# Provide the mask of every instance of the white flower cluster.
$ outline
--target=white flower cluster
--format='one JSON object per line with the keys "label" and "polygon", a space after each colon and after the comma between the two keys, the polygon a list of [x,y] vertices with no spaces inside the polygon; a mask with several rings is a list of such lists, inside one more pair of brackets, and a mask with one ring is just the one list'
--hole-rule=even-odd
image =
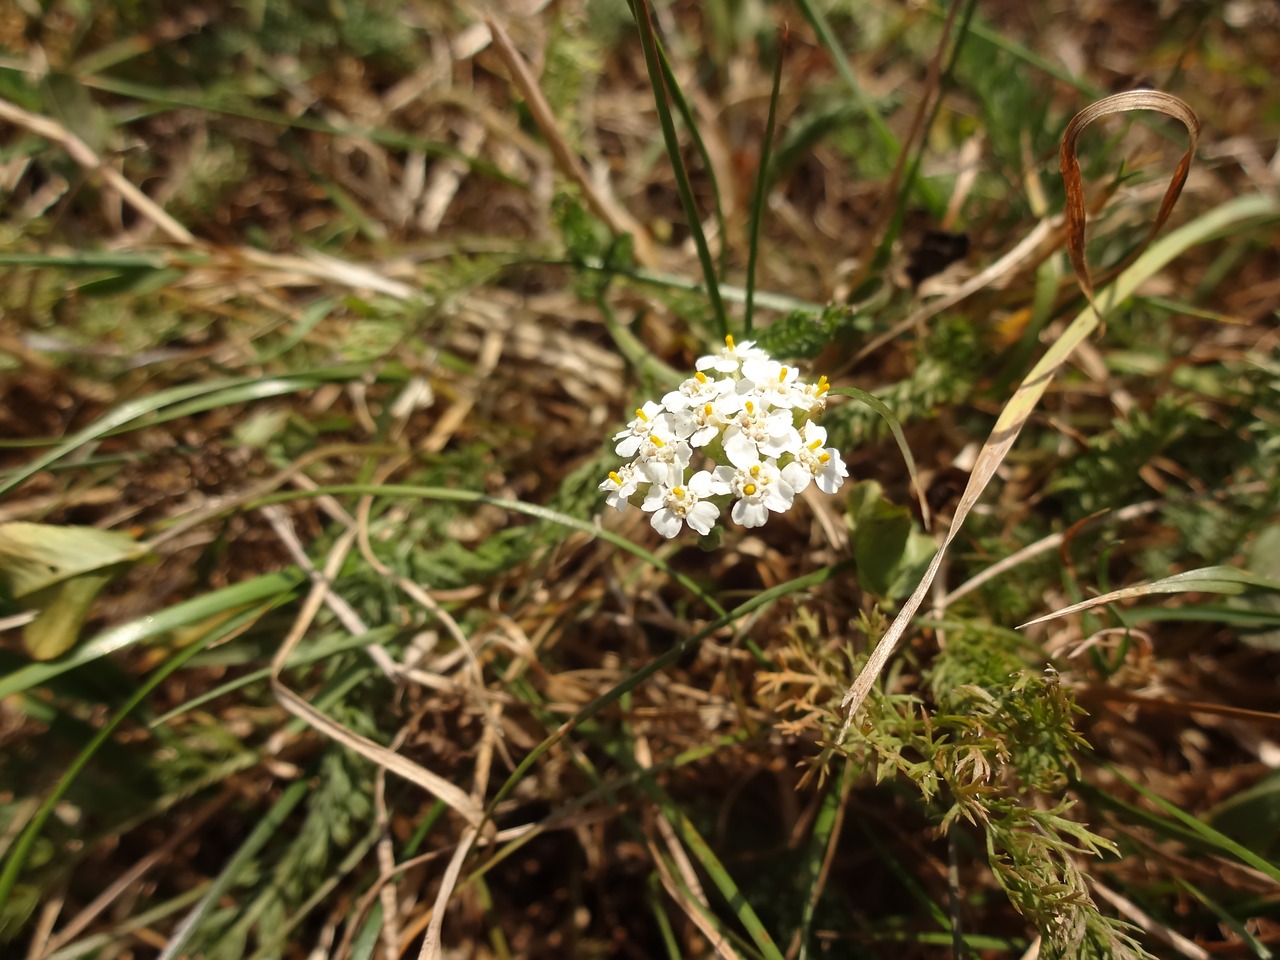
{"label": "white flower cluster", "polygon": [[[621,511],[636,500],[651,515],[652,528],[667,538],[675,537],[685,523],[701,535],[711,532],[724,505],[732,498],[731,518],[743,527],[761,527],[772,513],[783,513],[791,507],[797,494],[814,481],[824,493],[835,493],[849,474],[837,450],[826,446],[827,431],[811,419],[825,409],[829,387],[825,375],[815,385],[800,382],[797,370],[772,360],[750,340],[737,344],[727,335],[725,349],[696,361],[696,373],[657,403],[647,401],[624,430],[615,435],[617,455],[634,458],[598,485],[609,505]],[[695,450],[699,450],[713,465],[685,477]]]}

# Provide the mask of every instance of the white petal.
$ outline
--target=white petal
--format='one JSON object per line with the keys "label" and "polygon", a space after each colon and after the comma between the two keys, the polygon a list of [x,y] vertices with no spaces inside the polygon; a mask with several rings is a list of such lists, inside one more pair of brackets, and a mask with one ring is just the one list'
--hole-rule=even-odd
{"label": "white petal", "polygon": [[821,446],[825,446],[827,439],[827,430],[823,427],[811,421],[804,423],[804,445],[809,446],[817,440]]}
{"label": "white petal", "polygon": [[705,501],[700,501],[687,512],[686,521],[690,527],[700,534],[704,535],[710,532],[719,516],[719,509],[715,504]]}
{"label": "white petal", "polygon": [[743,362],[742,367],[743,377],[758,384],[777,379],[781,365],[774,361],[756,356],[751,356]]}
{"label": "white petal", "polygon": [[796,455],[802,446],[799,432],[789,425],[781,431],[776,433],[771,432],[769,439],[759,445],[760,451],[764,456],[779,457],[787,453]]}
{"label": "white petal", "polygon": [[734,505],[731,516],[734,521],[744,527],[751,528],[761,526],[767,521],[769,512],[765,506],[759,502],[744,500],[738,500]]}
{"label": "white petal", "polygon": [[712,496],[728,492],[728,485],[718,480],[708,471],[703,470],[693,475],[687,485],[689,490],[700,498]]}
{"label": "white petal", "polygon": [[848,473],[847,468],[836,452],[829,451],[832,455],[831,459],[822,467],[817,476],[817,482],[819,489],[825,493],[832,494],[838,491]]}
{"label": "white petal", "polygon": [[682,519],[669,509],[664,508],[654,513],[651,519],[651,526],[660,534],[668,539],[673,538],[679,533],[682,525]]}
{"label": "white petal", "polygon": [[642,406],[642,411],[648,420],[653,421],[664,412],[664,408],[662,404],[652,401],[648,401]]}
{"label": "white petal", "polygon": [[781,479],[787,483],[798,494],[806,488],[813,478],[812,472],[798,461],[793,461],[781,469]]}
{"label": "white petal", "polygon": [[693,433],[689,439],[691,446],[695,448],[703,446],[711,441],[719,433],[719,428],[712,423],[700,428]]}
{"label": "white petal", "polygon": [[759,461],[759,452],[755,443],[747,437],[740,427],[733,425],[726,430],[724,438],[724,447],[727,458],[735,466],[745,469]]}
{"label": "white petal", "polygon": [[615,447],[615,453],[620,456],[627,457],[634,456],[639,449],[643,441],[642,437],[628,433],[625,438]]}
{"label": "white petal", "polygon": [[788,485],[780,481],[769,487],[764,499],[765,505],[774,512],[784,512],[792,506],[794,499],[794,490]]}
{"label": "white petal", "polygon": [[674,447],[673,458],[673,462],[682,470],[688,466],[692,456],[692,451],[690,445],[681,439],[680,441],[673,441],[672,446]]}

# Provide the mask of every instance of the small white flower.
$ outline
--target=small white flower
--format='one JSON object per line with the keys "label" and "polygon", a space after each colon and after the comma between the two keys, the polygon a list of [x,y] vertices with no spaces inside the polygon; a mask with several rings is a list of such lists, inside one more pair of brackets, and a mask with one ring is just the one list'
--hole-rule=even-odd
{"label": "small white flower", "polygon": [[682,476],[692,457],[692,452],[689,442],[662,436],[659,431],[654,431],[642,442],[636,452],[636,458],[633,463],[651,482],[664,484],[671,482],[670,478]]}
{"label": "small white flower", "polygon": [[633,456],[654,430],[663,430],[669,435],[674,433],[662,405],[649,401],[635,411],[636,417],[628,424],[626,429],[615,434],[613,439],[620,441],[614,450],[619,456],[628,457]]}
{"label": "small white flower", "polygon": [[606,503],[621,512],[626,509],[629,499],[637,490],[640,484],[650,482],[638,473],[635,464],[626,464],[615,472],[611,471],[606,479],[599,484],[598,489],[606,493]]}
{"label": "small white flower", "polygon": [[796,454],[796,459],[783,468],[782,477],[798,492],[803,491],[814,478],[821,491],[830,494],[836,493],[848,475],[847,468],[836,449],[825,447],[827,432],[825,428],[808,421],[804,426],[803,444]]}
{"label": "small white flower", "polygon": [[738,372],[744,361],[758,357],[768,358],[764,351],[757,349],[754,341],[744,341],[740,344],[735,344],[733,337],[726,335],[725,346],[717,354],[700,357],[696,362],[696,370],[701,371],[710,369],[729,374]]}
{"label": "small white flower", "polygon": [[667,538],[675,538],[684,523],[700,534],[708,534],[719,517],[720,507],[705,498],[728,492],[728,486],[706,471],[700,471],[692,476],[686,485],[656,485],[652,487],[642,506],[643,511],[652,513],[651,525],[658,533]]}
{"label": "small white flower", "polygon": [[737,382],[737,393],[750,394],[766,405],[787,409],[808,404],[798,380],[798,369],[781,364],[766,357],[753,357],[743,362],[742,371],[743,379]]}
{"label": "small white flower", "polygon": [[694,428],[689,438],[690,445],[695,448],[703,446],[715,439],[732,421],[742,405],[742,400],[732,393],[728,393],[689,411]]}
{"label": "small white flower", "polygon": [[734,390],[735,381],[725,378],[712,379],[699,370],[691,377],[682,382],[679,388],[664,395],[661,402],[669,411],[676,412],[692,409],[713,401],[725,394]]}
{"label": "small white flower", "polygon": [[731,511],[731,517],[737,523],[748,528],[762,526],[767,520],[770,512],[784,512],[790,508],[794,500],[795,492],[792,487],[783,477],[773,459],[762,462],[758,461],[736,468],[720,466],[716,471],[717,478],[728,485],[732,493],[737,499]]}
{"label": "small white flower", "polygon": [[786,453],[796,454],[800,447],[801,439],[799,432],[794,428],[792,414],[786,410],[768,414],[765,406],[749,398],[724,432],[724,449],[729,461],[735,466],[744,468],[756,462],[762,457],[779,457]]}
{"label": "small white flower", "polygon": [[815,417],[822,413],[826,408],[830,386],[826,376],[822,374],[816,384],[800,384],[797,397],[794,406],[810,417]]}

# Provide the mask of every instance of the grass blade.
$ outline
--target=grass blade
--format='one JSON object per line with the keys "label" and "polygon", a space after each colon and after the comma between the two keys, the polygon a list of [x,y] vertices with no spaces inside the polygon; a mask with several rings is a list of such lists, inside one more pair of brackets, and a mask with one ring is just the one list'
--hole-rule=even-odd
{"label": "grass blade", "polygon": [[759,248],[759,239],[766,197],[770,181],[769,164],[774,138],[777,105],[780,91],[783,57],[787,39],[784,32],[776,56],[767,119],[751,208],[748,261],[746,272],[746,299],[744,309],[744,335],[749,337],[752,331],[755,290],[755,274]]}
{"label": "grass blade", "polygon": [[1280,591],[1280,584],[1258,576],[1246,570],[1224,566],[1213,566],[1184,572],[1150,582],[1116,590],[1069,606],[1026,622],[1019,629],[1056,619],[1091,608],[1129,598],[1156,594],[1205,593],[1239,595],[1251,587]]}
{"label": "grass blade", "polygon": [[44,825],[73,782],[126,718],[171,674],[215,640],[228,634],[260,616],[269,607],[261,605],[224,623],[181,650],[153,672],[137,689],[110,720],[96,734],[68,766],[49,795],[10,849],[0,876],[0,908],[6,903],[33,847]]}
{"label": "grass blade", "polygon": [[719,290],[717,274],[698,213],[691,183],[683,161],[663,79],[664,75],[660,62],[658,39],[653,24],[647,0],[632,0],[632,11],[638,27],[656,107],[668,155],[671,161],[679,195],[707,285],[707,292],[718,331],[718,340],[730,334],[727,314]]}
{"label": "grass blade", "polygon": [[0,699],[35,687],[65,672],[142,641],[250,605],[270,600],[275,603],[283,602],[304,578],[295,571],[266,575],[188,600],[155,614],[148,615],[107,630],[78,647],[61,659],[44,663],[32,663],[0,678]]}

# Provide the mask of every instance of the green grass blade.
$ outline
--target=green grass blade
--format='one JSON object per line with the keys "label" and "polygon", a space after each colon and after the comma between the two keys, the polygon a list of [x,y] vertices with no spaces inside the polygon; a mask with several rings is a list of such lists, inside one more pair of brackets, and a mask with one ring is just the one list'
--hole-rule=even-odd
{"label": "green grass blade", "polygon": [[755,274],[759,248],[760,231],[764,214],[765,200],[770,182],[769,163],[772,150],[775,128],[777,103],[779,98],[783,59],[783,51],[781,45],[776,55],[767,119],[753,196],[749,228],[750,232],[748,258],[746,273],[746,297],[743,323],[744,335],[749,337],[752,331],[755,293]]}
{"label": "green grass blade", "polygon": [[719,290],[717,274],[697,209],[692,187],[683,160],[665,88],[658,50],[658,39],[655,33],[647,0],[631,0],[633,14],[638,27],[656,107],[668,155],[671,161],[680,199],[697,252],[707,286],[707,291],[720,339],[730,333],[727,314]]}
{"label": "green grass blade", "polygon": [[1019,629],[1056,619],[1099,606],[1131,598],[1157,594],[1204,593],[1239,595],[1251,587],[1280,592],[1280,583],[1258,576],[1247,570],[1225,566],[1213,566],[1187,571],[1146,583],[1120,589],[1077,603],[1026,622]]}
{"label": "green grass blade", "polygon": [[8,900],[25,864],[32,847],[58,803],[90,761],[110,738],[125,719],[171,674],[211,643],[255,619],[267,607],[259,606],[231,619],[180,651],[155,670],[137,689],[109,721],[102,726],[66,769],[51,792],[10,849],[0,876],[0,910]]}
{"label": "green grass blade", "polygon": [[308,778],[302,778],[291,784],[281,795],[229,861],[194,908],[182,921],[160,955],[159,960],[175,960],[183,955],[200,925],[210,911],[233,886],[241,873],[283,826],[287,818],[312,789]]}
{"label": "green grass blade", "polygon": [[931,515],[924,492],[918,480],[918,471],[900,422],[889,407],[882,401],[869,392],[854,387],[832,388],[830,394],[851,397],[867,405],[883,419],[889,428],[902,455],[922,512],[923,523],[927,530],[931,525]]}
{"label": "green grass blade", "polygon": [[889,160],[894,163],[901,152],[901,144],[884,119],[874,108],[850,67],[848,55],[841,48],[839,42],[822,12],[813,0],[797,0],[802,13],[814,29],[822,45],[827,51],[838,73],[848,88],[854,102],[864,115]]}
{"label": "green grass blade", "polygon": [[821,569],[762,591],[699,631],[676,644],[670,649],[585,706],[533,749],[518,765],[490,802],[490,810],[510,793],[539,758],[571,731],[616,701],[655,674],[665,669],[693,650],[708,636],[748,614],[773,602],[783,596],[820,585],[846,569],[847,563]]}
{"label": "green grass blade", "polygon": [[719,234],[721,238],[720,274],[724,273],[728,248],[726,224],[719,185],[709,152],[698,128],[696,120],[672,68],[664,47],[656,43],[656,50],[666,88],[701,158],[708,177]]}
{"label": "green grass blade", "polygon": [[1257,960],[1272,960],[1274,954],[1251,934],[1245,925],[1207,894],[1183,878],[1176,876],[1175,880],[1181,888],[1190,894],[1218,918],[1221,923],[1232,930],[1235,934],[1249,949]]}
{"label": "green grass blade", "polygon": [[84,86],[149,104],[172,108],[195,109],[211,114],[257,121],[280,127],[340,137],[364,138],[390,149],[420,151],[427,156],[453,160],[464,165],[467,169],[497,181],[517,187],[527,187],[524,182],[500,169],[493,163],[469,155],[446,143],[379,127],[369,128],[334,124],[317,118],[310,114],[297,116],[259,106],[231,102],[195,91],[164,89],[112,77],[94,76],[78,78]]}
{"label": "green grass blade", "polygon": [[[661,787],[650,770],[640,770],[631,751],[630,742],[616,741],[602,745],[621,767],[643,774],[637,782],[671,825],[682,844],[704,869],[765,960],[784,960],[782,953],[730,873],[681,809]],[[708,922],[719,926],[714,915],[705,915]],[[689,897],[690,902],[697,906],[696,898]],[[672,872],[678,876],[678,871],[672,868]]]}
{"label": "green grass blade", "polygon": [[308,491],[292,491],[268,495],[250,504],[249,508],[312,498],[323,494],[385,497],[401,497],[467,503],[475,505],[489,505],[542,520],[598,538],[643,560],[669,576],[719,615],[724,615],[724,608],[695,581],[673,568],[655,554],[619,535],[594,524],[542,506],[519,501],[493,497],[473,491],[399,484],[339,484]]}
{"label": "green grass blade", "polygon": [[1280,866],[1261,857],[1238,842],[1222,833],[1140,784],[1130,779],[1113,766],[1104,764],[1105,769],[1186,828],[1205,844],[1263,873],[1280,884]]}
{"label": "green grass blade", "polygon": [[159,419],[148,419],[147,423],[160,422],[216,407],[304,390],[332,381],[358,378],[363,371],[354,367],[341,367],[277,377],[240,377],[169,388],[116,407],[85,428],[0,481],[0,495],[5,494],[47,467],[90,442],[157,413]]}
{"label": "green grass blade", "polygon": [[211,617],[246,606],[269,602],[282,603],[303,580],[301,573],[295,571],[266,575],[188,600],[154,614],[147,615],[106,631],[73,649],[69,654],[55,661],[29,664],[0,678],[0,699],[35,687],[67,671],[145,640],[159,636],[171,630],[196,624]]}

